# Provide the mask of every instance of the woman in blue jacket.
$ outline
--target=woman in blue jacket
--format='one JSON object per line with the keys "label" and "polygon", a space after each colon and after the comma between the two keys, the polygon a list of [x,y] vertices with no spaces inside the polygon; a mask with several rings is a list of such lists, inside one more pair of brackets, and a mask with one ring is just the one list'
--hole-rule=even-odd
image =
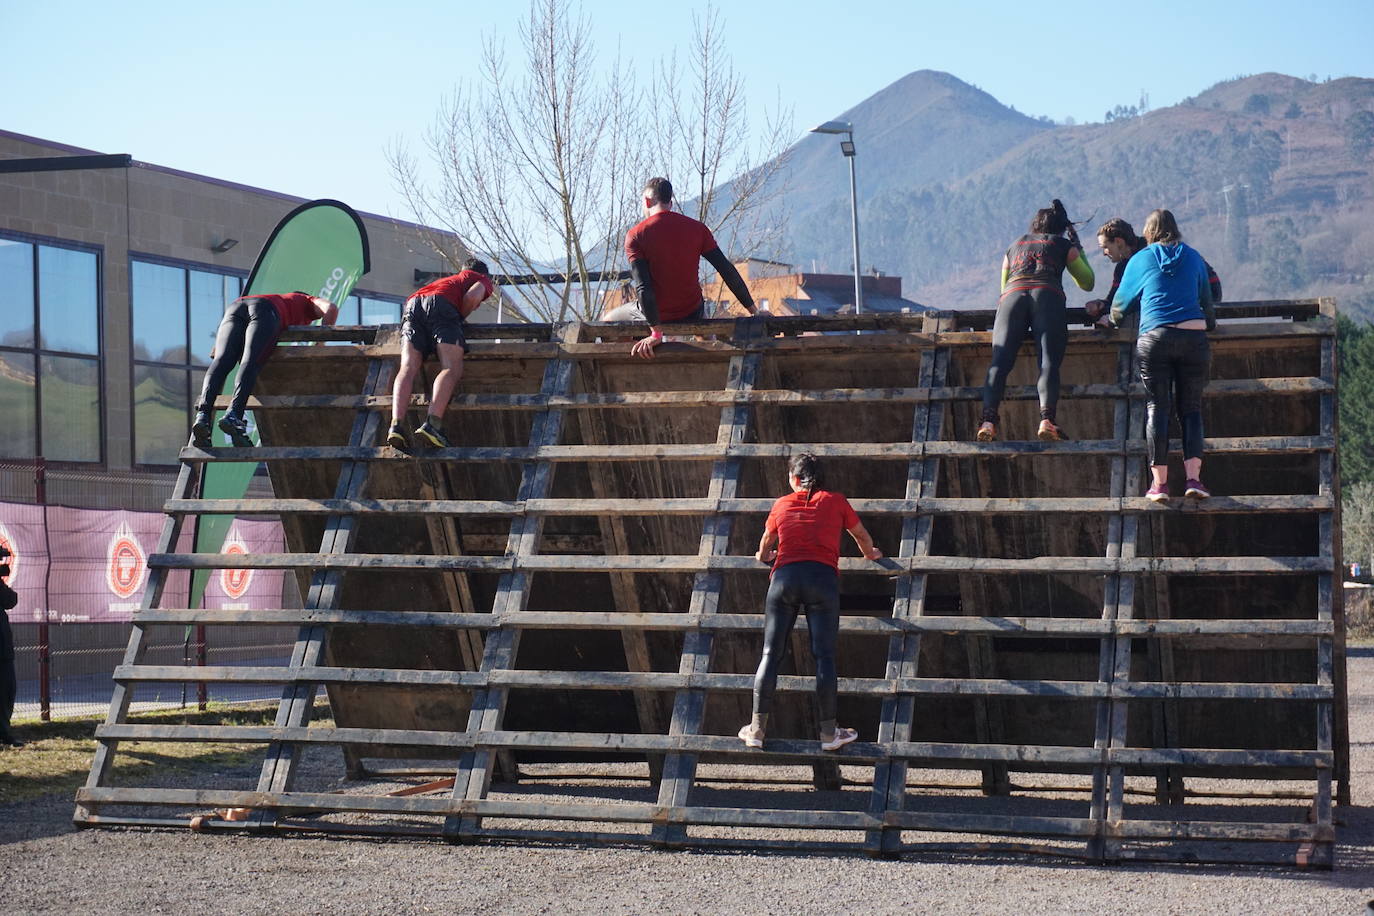
{"label": "woman in blue jacket", "polygon": [[1200,479],[1204,439],[1201,400],[1210,372],[1210,348],[1206,332],[1215,328],[1215,317],[1206,263],[1196,251],[1183,243],[1174,215],[1167,209],[1156,209],[1147,217],[1142,234],[1148,246],[1130,259],[1111,304],[1111,323],[1116,326],[1132,309],[1141,308],[1137,352],[1140,375],[1147,391],[1146,439],[1152,479],[1146,498],[1156,502],[1168,499],[1168,431],[1172,405],[1177,404],[1182,437],[1186,482],[1185,497],[1203,500],[1211,495]]}

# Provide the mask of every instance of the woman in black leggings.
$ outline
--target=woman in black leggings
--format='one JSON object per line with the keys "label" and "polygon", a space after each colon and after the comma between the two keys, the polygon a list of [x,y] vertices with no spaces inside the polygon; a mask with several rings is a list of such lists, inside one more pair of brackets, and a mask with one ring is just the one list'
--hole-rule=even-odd
{"label": "woman in black leggings", "polygon": [[1141,379],[1147,389],[1147,446],[1152,481],[1145,497],[1158,503],[1168,499],[1168,434],[1171,411],[1176,407],[1182,435],[1187,498],[1204,499],[1211,495],[1200,478],[1204,443],[1201,399],[1210,374],[1210,347],[1206,332],[1216,327],[1208,267],[1199,253],[1183,243],[1174,215],[1166,209],[1157,209],[1148,216],[1142,232],[1147,247],[1130,259],[1111,303],[1111,324],[1119,324],[1127,313],[1139,306],[1141,314],[1136,350]]}
{"label": "woman in black leggings", "polygon": [[993,330],[993,350],[984,388],[982,422],[977,432],[978,441],[991,442],[998,438],[999,409],[1008,376],[1027,333],[1033,334],[1038,352],[1040,371],[1038,386],[1041,420],[1037,433],[1039,439],[1052,441],[1066,438],[1056,424],[1060,364],[1064,356],[1067,339],[1066,302],[1061,273],[1067,269],[1079,287],[1086,291],[1093,289],[1095,278],[1062,204],[1056,199],[1052,207],[1037,211],[1028,234],[1015,241],[1004,257],[1001,270],[1002,288]]}
{"label": "woman in black leggings", "polygon": [[796,617],[803,611],[807,617],[812,652],[815,660],[817,698],[820,711],[820,738],[822,750],[835,750],[857,739],[857,731],[836,725],[837,681],[835,658],[839,616],[838,561],[841,532],[848,531],[868,559],[877,560],[883,556],[843,495],[826,489],[819,459],[804,453],[793,460],[788,473],[792,493],[778,499],[770,512],[756,557],[759,561],[774,564],[766,600],[763,654],[755,676],[752,720],[737,733],[748,747],[762,748],[778,673]]}

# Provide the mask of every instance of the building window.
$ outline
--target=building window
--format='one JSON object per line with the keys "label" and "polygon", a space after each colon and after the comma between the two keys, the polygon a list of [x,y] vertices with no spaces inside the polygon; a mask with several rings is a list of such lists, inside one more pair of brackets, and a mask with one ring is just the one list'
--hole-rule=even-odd
{"label": "building window", "polygon": [[398,324],[401,319],[402,300],[382,297],[368,293],[359,293],[349,296],[340,310],[339,324],[344,325],[350,324],[363,325]]}
{"label": "building window", "polygon": [[5,433],[0,438],[0,458],[32,458],[40,455],[48,460],[97,463],[103,459],[101,365],[99,249],[11,234],[0,237],[0,416],[5,417]]}
{"label": "building window", "polygon": [[242,276],[200,266],[135,258],[131,260],[133,384],[133,460],[140,465],[174,464],[187,438],[193,401],[198,393],[204,367],[208,365],[225,304],[241,295]]}

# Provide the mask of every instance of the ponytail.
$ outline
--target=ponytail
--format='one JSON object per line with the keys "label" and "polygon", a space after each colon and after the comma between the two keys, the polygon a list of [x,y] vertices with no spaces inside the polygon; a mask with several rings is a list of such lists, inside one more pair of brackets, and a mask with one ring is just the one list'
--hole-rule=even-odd
{"label": "ponytail", "polygon": [[791,475],[797,478],[799,483],[806,488],[808,502],[816,490],[825,490],[824,472],[820,460],[812,453],[803,453],[794,457],[790,464],[789,471]]}

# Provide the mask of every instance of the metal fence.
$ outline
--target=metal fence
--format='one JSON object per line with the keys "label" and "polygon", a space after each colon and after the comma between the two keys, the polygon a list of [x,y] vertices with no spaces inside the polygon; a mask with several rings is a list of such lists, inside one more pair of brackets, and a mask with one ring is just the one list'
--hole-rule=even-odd
{"label": "metal fence", "polygon": [[[82,623],[56,622],[47,624],[14,623],[18,691],[14,716],[16,722],[94,716],[108,711],[113,685],[113,671],[122,661],[132,625],[128,623]],[[182,665],[282,665],[288,662],[297,630],[287,627],[202,628],[155,627],[145,658],[149,664]],[[237,703],[279,699],[282,689],[279,685],[139,683],[134,696],[134,709],[205,708],[208,702]]]}
{"label": "metal fence", "polygon": [[[55,580],[27,608],[10,612],[15,641],[18,688],[14,718],[17,722],[101,715],[108,710],[115,668],[122,663],[132,623],[82,618],[83,594],[74,595]],[[172,475],[150,473],[107,474],[47,468],[42,460],[27,462],[0,462],[0,501],[52,507],[157,511],[171,489]],[[294,627],[257,626],[237,628],[152,627],[145,660],[154,665],[280,665],[288,662],[297,633]],[[280,685],[206,684],[153,684],[137,684],[133,699],[135,709],[204,707],[211,702],[235,703],[279,699]],[[282,579],[281,607],[299,606],[299,596],[293,576]],[[69,576],[89,564],[66,558],[61,574]],[[267,487],[266,480],[255,483],[255,489]]]}

